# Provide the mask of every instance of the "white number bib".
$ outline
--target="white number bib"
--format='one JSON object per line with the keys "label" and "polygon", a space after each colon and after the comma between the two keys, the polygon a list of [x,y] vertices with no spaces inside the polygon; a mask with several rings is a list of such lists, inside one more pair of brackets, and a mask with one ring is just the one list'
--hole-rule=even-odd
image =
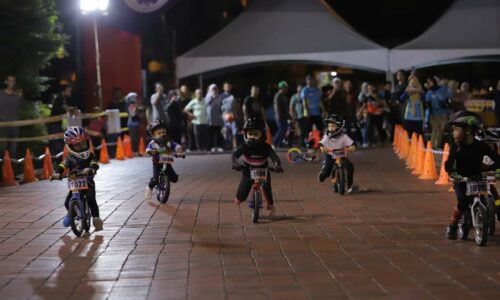
{"label": "white number bib", "polygon": [[159,159],[159,163],[164,164],[172,164],[174,161],[174,157],[172,155],[168,154],[160,154]]}
{"label": "white number bib", "polygon": [[268,172],[267,168],[256,168],[250,170],[250,176],[252,180],[267,180],[267,172]]}
{"label": "white number bib", "polygon": [[335,159],[347,157],[347,153],[344,151],[336,151],[332,153],[332,157]]}
{"label": "white number bib", "polygon": [[488,192],[488,185],[486,181],[482,181],[480,182],[467,182],[467,187],[466,194],[467,196],[471,196],[479,194],[484,194]]}
{"label": "white number bib", "polygon": [[68,188],[71,190],[84,190],[88,189],[88,182],[86,178],[78,178],[74,179],[68,179]]}

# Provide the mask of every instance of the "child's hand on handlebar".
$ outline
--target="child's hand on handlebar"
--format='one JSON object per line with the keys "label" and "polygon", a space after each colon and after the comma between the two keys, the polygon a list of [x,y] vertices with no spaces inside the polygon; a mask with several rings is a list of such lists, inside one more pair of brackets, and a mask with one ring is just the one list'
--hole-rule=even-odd
{"label": "child's hand on handlebar", "polygon": [[235,171],[239,171],[243,168],[242,167],[241,165],[237,163],[233,163],[232,165],[232,169],[237,170]]}
{"label": "child's hand on handlebar", "polygon": [[83,169],[81,173],[84,175],[95,175],[95,173],[96,173],[94,169],[90,168],[86,168],[84,169]]}
{"label": "child's hand on handlebar", "polygon": [[454,172],[449,175],[450,179],[452,179],[454,181],[458,181],[462,180],[463,177],[459,174],[456,172]]}
{"label": "child's hand on handlebar", "polygon": [[50,181],[57,180],[62,180],[61,174],[58,173],[54,173],[53,175],[49,177]]}

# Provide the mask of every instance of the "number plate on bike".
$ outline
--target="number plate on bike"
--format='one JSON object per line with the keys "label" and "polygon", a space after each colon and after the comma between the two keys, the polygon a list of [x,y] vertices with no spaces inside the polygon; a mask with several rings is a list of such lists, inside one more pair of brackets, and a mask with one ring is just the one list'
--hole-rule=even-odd
{"label": "number plate on bike", "polygon": [[250,172],[250,176],[252,180],[266,180],[267,178],[267,168],[265,169],[251,169]]}
{"label": "number plate on bike", "polygon": [[172,155],[166,154],[161,154],[159,157],[159,163],[164,164],[172,164],[174,161],[174,157]]}
{"label": "number plate on bike", "polygon": [[469,196],[480,194],[486,194],[488,191],[488,185],[486,181],[483,181],[479,182],[467,182],[467,186],[466,195]]}
{"label": "number plate on bike", "polygon": [[88,182],[86,178],[78,178],[74,179],[68,179],[68,188],[71,190],[84,190],[88,189]]}
{"label": "number plate on bike", "polygon": [[336,151],[332,153],[332,157],[335,159],[347,157],[347,153],[344,151]]}

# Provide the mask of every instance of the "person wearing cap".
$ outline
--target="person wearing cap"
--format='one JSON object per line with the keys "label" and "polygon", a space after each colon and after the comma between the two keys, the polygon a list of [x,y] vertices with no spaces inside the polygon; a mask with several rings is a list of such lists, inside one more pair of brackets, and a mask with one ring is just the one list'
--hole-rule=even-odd
{"label": "person wearing cap", "polygon": [[308,131],[311,131],[313,123],[316,127],[316,128],[321,131],[323,127],[322,111],[325,111],[321,100],[322,98],[322,94],[321,90],[317,87],[315,78],[309,74],[306,78],[306,86],[301,93],[301,97],[305,103],[306,113],[310,118],[310,127]]}
{"label": "person wearing cap", "polygon": [[448,101],[451,96],[448,91],[447,87],[440,86],[438,85],[439,79],[436,77],[428,77],[426,81],[427,87],[428,89],[425,96],[425,102],[429,105],[430,103],[430,121],[432,129],[431,138],[432,145],[436,148],[440,146],[444,129],[446,125],[448,113]]}
{"label": "person wearing cap", "polygon": [[286,95],[288,89],[288,85],[286,81],[281,81],[278,85],[279,90],[274,97],[274,108],[275,112],[277,129],[276,133],[273,138],[273,144],[275,147],[279,147],[283,145],[283,139],[287,129],[287,122],[289,118],[288,111],[288,99]]}

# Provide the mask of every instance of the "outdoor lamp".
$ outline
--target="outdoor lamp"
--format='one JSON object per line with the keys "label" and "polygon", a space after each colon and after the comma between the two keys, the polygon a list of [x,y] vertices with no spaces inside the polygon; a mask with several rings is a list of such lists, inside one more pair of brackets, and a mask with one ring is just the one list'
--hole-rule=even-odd
{"label": "outdoor lamp", "polygon": [[100,12],[102,13],[106,12],[109,4],[109,0],[80,0],[80,8],[83,14],[84,13]]}

